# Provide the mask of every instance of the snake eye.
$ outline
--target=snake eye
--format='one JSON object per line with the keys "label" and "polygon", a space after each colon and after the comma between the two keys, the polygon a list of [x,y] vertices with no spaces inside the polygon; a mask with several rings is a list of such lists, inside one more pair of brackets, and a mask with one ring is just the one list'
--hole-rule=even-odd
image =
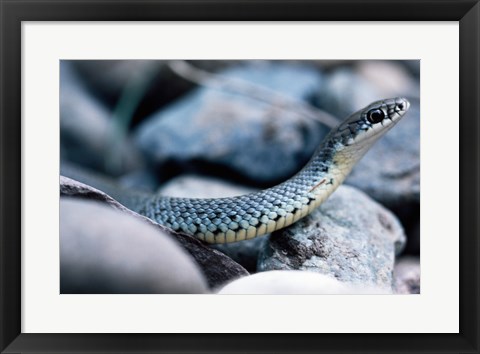
{"label": "snake eye", "polygon": [[384,112],[380,109],[371,109],[367,114],[367,118],[369,122],[373,124],[381,122],[385,117],[385,116]]}

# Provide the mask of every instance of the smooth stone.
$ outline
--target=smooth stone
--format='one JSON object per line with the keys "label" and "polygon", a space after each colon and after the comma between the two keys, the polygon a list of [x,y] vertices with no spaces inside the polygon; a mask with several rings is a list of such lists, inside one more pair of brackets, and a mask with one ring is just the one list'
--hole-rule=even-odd
{"label": "smooth stone", "polygon": [[399,62],[395,61],[377,61],[367,60],[365,61],[354,61],[347,65],[335,68],[326,75],[324,84],[317,92],[314,99],[315,104],[319,107],[339,118],[343,119],[365,106],[375,101],[385,98],[400,96],[415,97],[419,97],[420,90],[418,78],[413,77],[406,67]]}
{"label": "smooth stone", "polygon": [[315,104],[319,107],[341,119],[345,118],[363,107],[380,98],[383,98],[377,91],[375,87],[357,74],[351,66],[335,68],[325,79],[325,83],[317,92],[315,98]]}
{"label": "smooth stone", "polygon": [[[121,211],[157,228],[163,232],[168,234],[178,241],[193,258],[199,266],[205,277],[210,288],[217,287],[233,279],[250,274],[242,266],[231,259],[221,252],[210,248],[209,246],[190,236],[174,232],[150,219],[138,214],[124,206],[104,192],[90,186],[67,177],[61,176],[60,181],[60,195],[65,196],[88,199],[103,202],[113,208]],[[106,183],[104,186],[108,188],[109,184],[102,180],[100,183]],[[92,178],[91,182],[95,182],[96,178]]]}
{"label": "smooth stone", "polygon": [[238,196],[254,192],[259,189],[248,187],[222,180],[218,178],[198,175],[186,174],[175,177],[161,186],[157,191],[157,193],[164,196],[184,198],[217,198]]}
{"label": "smooth stone", "polygon": [[360,191],[352,187],[340,186],[336,192],[323,204],[311,214],[285,229],[272,233],[265,247],[260,253],[258,267],[258,271],[277,270],[306,270],[325,274],[345,282],[383,288],[392,289],[392,275],[394,264],[395,254],[401,252],[405,244],[405,236],[401,224],[392,213]]}
{"label": "smooth stone", "polygon": [[199,240],[190,236],[182,234],[178,234],[171,231],[170,232],[183,246],[195,260],[202,270],[207,280],[208,286],[212,289],[220,287],[232,280],[249,275],[249,272],[241,265],[223,253],[213,248]]}
{"label": "smooth stone", "polygon": [[[139,147],[159,174],[161,181],[181,172],[190,171],[212,174],[233,180],[264,186],[282,181],[297,172],[309,159],[328,129],[324,128],[320,123],[291,109],[282,108],[283,100],[276,100],[277,106],[244,95],[206,88],[198,88],[145,120],[135,132],[135,139]],[[319,71],[310,66],[267,62],[250,62],[221,72],[222,77],[239,79],[257,84],[301,102],[307,102],[323,83],[322,76]]]}
{"label": "smooth stone", "polygon": [[118,136],[113,136],[114,127],[112,123],[112,111],[104,105],[83,86],[80,78],[69,61],[61,61],[60,70],[60,112],[61,158],[110,175],[117,176],[133,170],[142,165],[143,161],[139,152],[129,139]]}
{"label": "smooth stone", "polygon": [[[385,98],[389,97],[402,96],[418,97],[420,93],[418,79],[411,75],[411,74],[406,66],[400,62],[396,61],[385,61],[367,60],[365,61],[359,61],[356,65],[356,70],[359,75],[374,86],[383,96]],[[419,65],[419,61],[417,61],[417,65]]]}
{"label": "smooth stone", "polygon": [[313,272],[306,271],[284,270],[278,270],[276,271],[268,271],[244,277],[234,281],[228,284],[219,290],[217,294],[269,294],[273,295],[278,294],[288,295],[301,294],[390,294],[388,289],[342,282],[330,276]]}
{"label": "smooth stone", "polygon": [[60,178],[60,196],[65,197],[74,197],[97,201],[104,203],[113,208],[118,210],[123,211],[131,215],[135,215],[137,214],[127,208],[102,190],[109,188],[102,188],[97,184],[96,188],[89,185],[87,181],[83,182],[78,181],[69,177],[61,175]]}
{"label": "smooth stone", "polygon": [[192,258],[171,236],[152,226],[134,217],[108,207],[98,202],[69,198],[61,198],[60,207],[60,283],[61,293],[108,293],[125,294],[170,293],[174,294],[187,293],[206,293],[208,289],[204,276]]}
{"label": "smooth stone", "polygon": [[400,294],[420,294],[420,277],[421,273],[420,268],[420,259],[417,257],[408,256],[398,259],[394,269],[394,287],[395,293]]}
{"label": "smooth stone", "polygon": [[111,206],[116,208],[120,206],[122,210],[131,210],[129,208],[137,210],[132,203],[139,199],[146,199],[151,195],[145,191],[135,190],[123,188],[115,179],[100,173],[82,168],[76,165],[65,162],[61,162],[60,167],[60,191],[62,195],[78,196],[82,196],[86,198],[99,200],[107,203]]}

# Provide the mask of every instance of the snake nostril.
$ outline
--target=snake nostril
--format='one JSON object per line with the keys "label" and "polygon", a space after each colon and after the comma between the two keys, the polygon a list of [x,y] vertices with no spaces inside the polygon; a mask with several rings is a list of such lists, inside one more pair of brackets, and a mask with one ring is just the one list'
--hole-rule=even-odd
{"label": "snake nostril", "polygon": [[405,107],[404,103],[400,103],[399,105],[398,103],[398,108],[401,110],[403,110]]}

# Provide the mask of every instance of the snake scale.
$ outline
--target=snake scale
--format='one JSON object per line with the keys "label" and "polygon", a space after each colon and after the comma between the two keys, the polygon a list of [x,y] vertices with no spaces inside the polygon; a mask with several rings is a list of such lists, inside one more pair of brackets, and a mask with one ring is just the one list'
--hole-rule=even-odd
{"label": "snake scale", "polygon": [[407,99],[398,97],[377,101],[352,114],[329,133],[317,149],[308,163],[295,175],[286,181],[273,187],[256,192],[236,197],[207,199],[179,198],[142,194],[133,195],[117,191],[105,191],[129,208],[175,231],[188,234],[208,243],[218,243],[235,242],[260,236],[288,226],[307,215],[325,201],[345,179],[354,166],[375,142],[388,131],[405,115],[410,105]]}

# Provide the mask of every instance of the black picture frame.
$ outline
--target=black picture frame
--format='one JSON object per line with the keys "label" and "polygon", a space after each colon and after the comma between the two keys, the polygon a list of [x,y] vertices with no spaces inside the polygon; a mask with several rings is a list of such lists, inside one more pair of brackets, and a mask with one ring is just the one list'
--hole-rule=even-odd
{"label": "black picture frame", "polygon": [[[479,353],[479,245],[478,241],[479,167],[479,90],[480,6],[478,0],[344,0],[340,1],[296,0],[197,0],[166,1],[156,0],[93,1],[89,0],[0,0],[1,26],[0,164],[1,289],[0,298],[0,349],[2,353],[134,353],[290,353],[310,352],[327,353],[405,353]],[[148,21],[152,20],[274,21],[459,21],[460,31],[460,278],[460,334],[208,334],[21,334],[21,180],[21,21]]]}

